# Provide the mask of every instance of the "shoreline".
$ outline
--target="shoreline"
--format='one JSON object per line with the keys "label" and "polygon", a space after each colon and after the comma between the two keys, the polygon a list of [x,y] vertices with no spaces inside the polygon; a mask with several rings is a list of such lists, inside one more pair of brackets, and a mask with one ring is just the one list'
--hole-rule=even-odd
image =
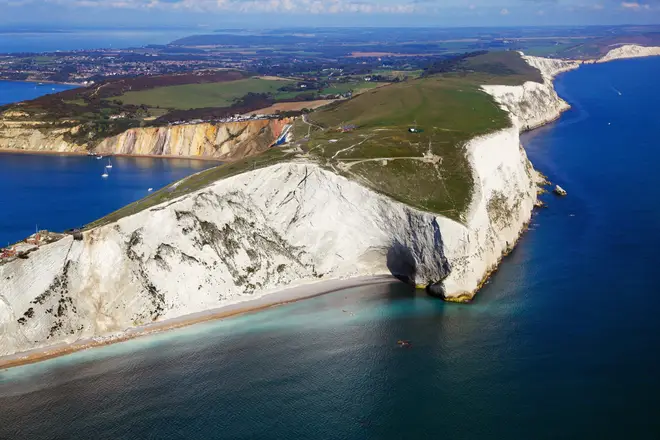
{"label": "shoreline", "polygon": [[84,84],[67,82],[60,82],[48,80],[40,80],[26,79],[20,80],[4,79],[0,78],[0,81],[11,82],[27,83],[32,84],[36,83],[37,84],[41,83],[42,84],[48,84],[61,85],[74,86],[80,88],[86,87]]}
{"label": "shoreline", "polygon": [[230,163],[232,161],[209,157],[193,156],[161,155],[148,155],[126,154],[121,154],[109,153],[105,154],[97,153],[93,156],[90,155],[86,152],[63,152],[43,150],[32,150],[4,149],[0,148],[0,155],[5,154],[39,155],[46,156],[53,156],[76,157],[83,156],[88,157],[96,157],[96,155],[106,157],[119,157],[140,158],[163,159],[201,160],[200,161],[223,163]]}
{"label": "shoreline", "polygon": [[400,283],[398,279],[391,275],[373,275],[342,279],[338,279],[305,283],[265,293],[259,297],[237,302],[205,311],[190,314],[129,329],[117,334],[108,336],[83,339],[70,343],[62,343],[51,346],[0,357],[0,370],[23,366],[75,353],[81,351],[122,342],[167,331],[212,321],[220,320],[261,311],[274,307],[290,304],[347,289],[367,286],[393,284]]}

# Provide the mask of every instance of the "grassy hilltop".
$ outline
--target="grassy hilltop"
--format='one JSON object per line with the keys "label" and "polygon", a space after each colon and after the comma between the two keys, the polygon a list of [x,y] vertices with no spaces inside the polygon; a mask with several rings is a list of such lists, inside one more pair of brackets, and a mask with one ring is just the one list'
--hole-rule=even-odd
{"label": "grassy hilltop", "polygon": [[[479,87],[483,84],[521,84],[526,81],[541,81],[540,72],[526,64],[517,52],[498,52],[461,60],[454,65],[438,67],[442,72],[368,91],[350,100],[341,101],[311,113],[297,120],[294,126],[294,145],[289,147],[271,149],[262,155],[219,166],[187,178],[173,190],[167,188],[95,222],[92,226],[108,223],[204,187],[215,181],[251,170],[290,160],[305,159],[364,184],[379,192],[417,208],[441,214],[460,221],[470,201],[473,179],[464,148],[465,143],[476,136],[487,134],[510,126],[508,115]],[[417,127],[422,132],[412,133],[408,129]]]}

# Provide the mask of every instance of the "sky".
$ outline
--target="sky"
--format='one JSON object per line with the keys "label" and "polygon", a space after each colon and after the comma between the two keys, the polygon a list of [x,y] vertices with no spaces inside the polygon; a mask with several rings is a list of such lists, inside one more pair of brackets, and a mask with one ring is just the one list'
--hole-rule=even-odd
{"label": "sky", "polygon": [[660,0],[396,0],[0,0],[0,27],[40,26],[54,28],[70,26],[118,26],[135,27],[172,26],[208,28],[245,27],[330,26],[497,26],[530,25],[660,24]]}

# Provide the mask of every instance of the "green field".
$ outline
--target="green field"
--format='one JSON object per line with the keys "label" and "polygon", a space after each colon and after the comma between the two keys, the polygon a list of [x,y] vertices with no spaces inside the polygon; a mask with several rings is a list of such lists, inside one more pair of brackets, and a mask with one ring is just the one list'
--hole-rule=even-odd
{"label": "green field", "polygon": [[155,107],[186,110],[184,109],[211,107],[227,107],[250,92],[255,93],[268,93],[277,95],[277,89],[295,82],[288,80],[273,80],[257,78],[251,78],[228,82],[200,84],[190,84],[178,86],[159,87],[153,89],[135,92],[128,92],[117,98],[125,104],[140,105],[145,105],[149,107]]}
{"label": "green field", "polygon": [[356,82],[337,83],[333,83],[328,87],[323,89],[321,93],[324,94],[343,94],[349,92],[358,93],[367,90],[375,88],[383,85],[383,83],[366,81],[354,81]]}
{"label": "green field", "polygon": [[541,73],[535,68],[531,66],[515,51],[506,51],[502,52],[492,52],[472,58],[467,59],[462,63],[461,68],[469,72],[479,75],[476,79],[482,84],[515,85],[520,85],[527,81],[544,82]]}

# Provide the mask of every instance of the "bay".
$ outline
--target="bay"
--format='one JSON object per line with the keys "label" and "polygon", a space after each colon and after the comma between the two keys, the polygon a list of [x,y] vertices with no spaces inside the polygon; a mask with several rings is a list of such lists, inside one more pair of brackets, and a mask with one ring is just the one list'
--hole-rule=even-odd
{"label": "bay", "polygon": [[74,86],[63,84],[38,83],[15,81],[4,81],[0,80],[0,106],[11,103],[34,99],[47,94],[56,93],[76,87]]}
{"label": "bay", "polygon": [[[86,224],[148,195],[150,187],[155,191],[168,184],[217,164],[201,160],[125,157],[111,158],[113,167],[107,180],[101,177],[109,159],[97,160],[93,157],[81,156],[14,154],[0,153],[0,247],[21,240],[34,233],[35,228],[61,231]],[[0,81],[0,105],[36,98],[45,94],[58,92],[73,87],[60,84],[43,84],[9,81]]]}

